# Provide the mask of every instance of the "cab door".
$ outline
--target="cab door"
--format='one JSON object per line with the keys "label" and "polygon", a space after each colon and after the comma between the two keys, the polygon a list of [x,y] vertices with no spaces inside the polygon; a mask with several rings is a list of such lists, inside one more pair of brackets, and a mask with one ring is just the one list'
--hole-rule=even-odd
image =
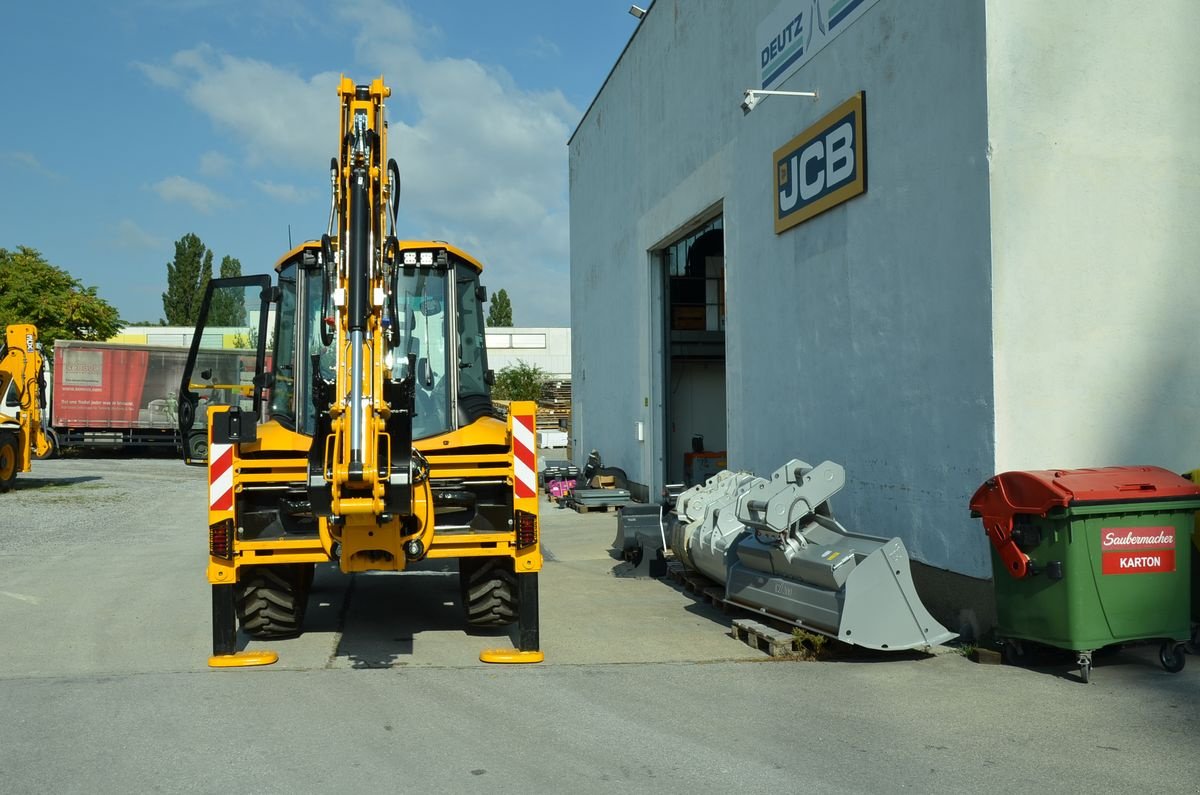
{"label": "cab door", "polygon": [[206,465],[208,456],[208,407],[214,405],[227,405],[252,414],[251,423],[260,418],[264,392],[267,386],[264,376],[269,317],[273,294],[270,276],[262,275],[210,280],[205,293],[181,381],[178,397],[178,413],[180,436],[186,463]]}

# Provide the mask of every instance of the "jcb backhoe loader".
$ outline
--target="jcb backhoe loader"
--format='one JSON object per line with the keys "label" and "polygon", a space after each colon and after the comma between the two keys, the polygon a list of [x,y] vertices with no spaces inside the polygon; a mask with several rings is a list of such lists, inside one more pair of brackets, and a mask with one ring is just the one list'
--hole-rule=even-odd
{"label": "jcb backhoe loader", "polygon": [[[237,652],[237,625],[251,637],[280,638],[300,633],[315,564],[336,561],[342,572],[399,571],[423,559],[457,558],[466,623],[476,626],[518,625],[516,649],[488,650],[479,655],[486,662],[539,662],[538,574],[541,569],[533,403],[513,403],[505,421],[494,413],[486,358],[480,261],[447,242],[397,240],[395,229],[401,182],[395,160],[388,160],[384,99],[391,93],[380,78],[360,86],[343,77],[338,88],[341,118],[338,156],[331,161],[332,204],[328,234],[288,251],[276,264],[276,275],[210,281],[181,385],[179,407],[182,438],[207,425],[209,482],[208,577],[212,589],[213,667],[268,664],[275,654]],[[219,373],[214,352],[226,348],[254,349]]]}
{"label": "jcb backhoe loader", "polygon": [[46,391],[44,361],[36,327],[28,324],[7,326],[4,346],[0,351],[0,492],[9,491],[18,473],[29,471],[32,457],[48,454],[51,445],[43,431],[41,416]]}

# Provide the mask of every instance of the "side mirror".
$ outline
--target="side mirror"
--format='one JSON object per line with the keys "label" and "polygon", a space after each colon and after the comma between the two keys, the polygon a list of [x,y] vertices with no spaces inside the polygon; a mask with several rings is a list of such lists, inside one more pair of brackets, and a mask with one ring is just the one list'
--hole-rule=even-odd
{"label": "side mirror", "polygon": [[212,369],[205,369],[200,372],[201,378],[208,380],[212,379]]}
{"label": "side mirror", "polygon": [[476,289],[476,296],[480,303],[486,303],[488,299],[487,296],[487,289],[484,285],[479,285]]}
{"label": "side mirror", "polygon": [[417,376],[418,382],[425,388],[430,390],[433,386],[433,374],[427,358],[420,358],[417,364]]}

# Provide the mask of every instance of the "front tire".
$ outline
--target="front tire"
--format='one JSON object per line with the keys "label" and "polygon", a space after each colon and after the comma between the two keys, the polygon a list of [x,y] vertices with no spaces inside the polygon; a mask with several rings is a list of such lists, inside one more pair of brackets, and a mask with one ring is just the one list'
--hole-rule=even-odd
{"label": "front tire", "polygon": [[9,432],[0,432],[0,492],[6,492],[11,489],[16,476],[18,464],[17,436]]}
{"label": "front tire", "polygon": [[517,620],[519,600],[517,582],[512,560],[507,558],[461,558],[459,562],[462,600],[468,624],[477,627],[497,627],[510,625]]}
{"label": "front tire", "polygon": [[283,564],[248,567],[236,587],[235,593],[237,616],[242,629],[246,634],[256,638],[273,639],[293,637],[301,633],[309,593],[315,569],[314,564]]}

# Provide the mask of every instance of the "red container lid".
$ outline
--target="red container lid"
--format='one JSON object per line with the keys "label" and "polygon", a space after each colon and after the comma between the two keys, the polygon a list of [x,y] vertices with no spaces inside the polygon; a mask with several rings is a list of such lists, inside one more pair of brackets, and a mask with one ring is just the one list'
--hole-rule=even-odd
{"label": "red container lid", "polygon": [[969,506],[974,512],[996,514],[998,510],[1013,514],[1044,514],[1053,508],[1079,503],[1116,502],[1170,499],[1200,496],[1200,486],[1169,470],[1151,466],[1131,466],[1068,470],[1018,471],[1003,473],[988,480],[975,493]]}
{"label": "red container lid", "polygon": [[1200,497],[1200,486],[1164,468],[1147,466],[1065,470],[1013,471],[994,476],[980,486],[971,499],[969,509],[983,518],[985,531],[1011,574],[1017,578],[1025,576],[1028,560],[1012,540],[1013,517],[1019,514],[1044,516],[1053,508],[1064,508],[1074,504],[1136,502]]}

